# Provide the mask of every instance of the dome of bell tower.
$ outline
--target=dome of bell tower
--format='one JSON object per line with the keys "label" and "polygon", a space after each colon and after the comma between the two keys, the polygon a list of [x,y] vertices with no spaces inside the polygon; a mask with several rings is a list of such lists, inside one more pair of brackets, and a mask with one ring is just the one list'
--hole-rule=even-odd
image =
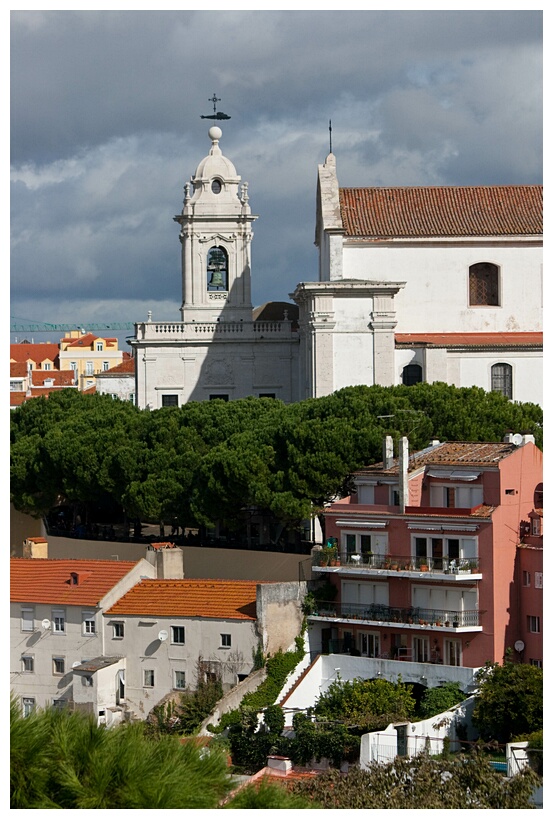
{"label": "dome of bell tower", "polygon": [[[237,173],[234,165],[228,158],[224,156],[219,145],[219,141],[222,136],[222,130],[217,126],[211,126],[208,132],[212,145],[208,155],[201,160],[191,181],[194,189],[193,202],[206,193],[217,196],[223,194],[222,198],[228,201],[229,197],[238,199],[238,188],[241,178]],[[213,186],[214,180],[220,184]]]}

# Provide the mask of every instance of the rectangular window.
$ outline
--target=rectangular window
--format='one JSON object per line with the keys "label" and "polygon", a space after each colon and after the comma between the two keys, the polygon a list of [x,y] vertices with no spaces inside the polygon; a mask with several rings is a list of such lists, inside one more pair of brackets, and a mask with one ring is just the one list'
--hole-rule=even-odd
{"label": "rectangular window", "polygon": [[231,635],[229,634],[221,634],[221,647],[226,648],[230,648],[231,646]]}
{"label": "rectangular window", "polygon": [[34,632],[34,608],[21,608],[21,631],[28,632]]}
{"label": "rectangular window", "polygon": [[538,659],[529,659],[529,664],[539,668],[542,668],[542,660]]}
{"label": "rectangular window", "polygon": [[78,366],[76,361],[71,361],[70,364],[70,369],[77,372]]}
{"label": "rectangular window", "polygon": [[52,610],[52,627],[53,633],[60,634],[65,634],[66,629],[65,614],[65,610]]}
{"label": "rectangular window", "polygon": [[178,395],[174,394],[170,395],[162,395],[162,407],[169,407],[178,406]]}
{"label": "rectangular window", "polygon": [[541,572],[535,572],[535,582],[534,584],[536,589],[543,589],[543,573]]}
{"label": "rectangular window", "polygon": [[346,554],[350,555],[356,552],[356,536],[353,534],[347,534],[344,536],[345,542]]}
{"label": "rectangular window", "polygon": [[90,675],[83,675],[82,678],[82,685],[85,687],[93,687],[93,677]]}
{"label": "rectangular window", "polygon": [[102,352],[104,348],[104,346],[103,342],[97,342],[96,348],[97,352]]}
{"label": "rectangular window", "polygon": [[22,709],[24,717],[28,717],[32,713],[35,708],[36,702],[34,698],[30,697],[22,697]]}
{"label": "rectangular window", "polygon": [[44,363],[44,365],[43,369],[46,371],[50,371],[51,369],[51,364],[49,363]]}
{"label": "rectangular window", "polygon": [[540,633],[540,618],[536,616],[527,616],[527,630],[531,633]]}
{"label": "rectangular window", "polygon": [[533,518],[531,523],[532,527],[532,535],[535,536],[540,536],[541,534],[541,518]]}
{"label": "rectangular window", "polygon": [[172,644],[180,645],[184,645],[185,641],[185,630],[184,626],[171,626],[171,640]]}
{"label": "rectangular window", "polygon": [[174,688],[180,690],[184,690],[186,687],[185,676],[185,672],[180,670],[175,670],[174,675]]}
{"label": "rectangular window", "polygon": [[390,503],[390,505],[395,506],[399,506],[400,501],[399,490],[399,489],[392,487],[391,486],[390,494],[391,498]]}
{"label": "rectangular window", "polygon": [[34,673],[34,657],[30,655],[23,655],[21,659],[22,663],[22,671],[25,673]]}
{"label": "rectangular window", "polygon": [[522,583],[524,587],[530,587],[531,585],[531,573],[528,571],[523,571],[522,576]]}
{"label": "rectangular window", "polygon": [[114,622],[113,625],[113,639],[120,639],[124,638],[124,622]]}
{"label": "rectangular window", "polygon": [[144,687],[154,687],[155,681],[154,669],[144,669]]}
{"label": "rectangular window", "polygon": [[444,662],[446,665],[457,666],[461,666],[462,662],[461,651],[462,649],[460,640],[446,640],[444,644],[445,655]]}
{"label": "rectangular window", "polygon": [[82,631],[83,635],[92,635],[96,633],[95,613],[90,611],[82,611]]}
{"label": "rectangular window", "polygon": [[65,657],[53,657],[52,659],[53,669],[52,673],[55,675],[61,675],[65,674]]}
{"label": "rectangular window", "polygon": [[229,399],[229,395],[227,394],[212,394],[209,396],[209,400],[219,400],[228,401]]}
{"label": "rectangular window", "polygon": [[104,361],[102,364],[102,371],[104,371],[104,372],[109,370],[109,363],[108,361]]}
{"label": "rectangular window", "polygon": [[92,361],[87,361],[86,364],[85,375],[90,376],[94,374],[94,366]]}

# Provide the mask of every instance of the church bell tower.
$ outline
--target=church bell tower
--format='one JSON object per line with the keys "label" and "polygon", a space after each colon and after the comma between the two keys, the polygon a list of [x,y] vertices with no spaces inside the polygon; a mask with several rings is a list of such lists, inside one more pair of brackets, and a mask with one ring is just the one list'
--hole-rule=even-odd
{"label": "church bell tower", "polygon": [[209,153],[199,164],[190,183],[185,185],[185,194],[182,212],[173,219],[181,225],[180,238],[182,249],[182,300],[181,313],[183,322],[252,321],[250,244],[253,236],[252,223],[258,217],[251,214],[247,183],[240,184],[241,180],[232,162],[223,155],[219,145],[223,131],[217,126],[212,126],[208,133],[212,143]]}

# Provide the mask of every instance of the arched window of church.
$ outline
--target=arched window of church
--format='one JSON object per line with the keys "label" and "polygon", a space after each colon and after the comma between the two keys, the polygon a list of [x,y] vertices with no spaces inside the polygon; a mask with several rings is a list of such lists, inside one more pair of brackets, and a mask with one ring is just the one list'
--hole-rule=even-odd
{"label": "arched window of church", "polygon": [[225,249],[221,247],[215,246],[209,250],[207,258],[207,287],[208,291],[226,291],[228,288],[228,255]]}
{"label": "arched window of church", "polygon": [[538,483],[534,491],[534,495],[533,504],[535,509],[543,509],[543,483]]}
{"label": "arched window of church", "polygon": [[469,300],[471,306],[499,306],[499,269],[496,264],[485,262],[470,265],[469,272]]}
{"label": "arched window of church", "polygon": [[410,386],[422,382],[422,367],[418,364],[410,364],[405,366],[402,372],[402,381],[403,385]]}
{"label": "arched window of church", "polygon": [[491,390],[498,392],[510,399],[512,399],[512,366],[506,363],[497,363],[492,366],[491,371]]}

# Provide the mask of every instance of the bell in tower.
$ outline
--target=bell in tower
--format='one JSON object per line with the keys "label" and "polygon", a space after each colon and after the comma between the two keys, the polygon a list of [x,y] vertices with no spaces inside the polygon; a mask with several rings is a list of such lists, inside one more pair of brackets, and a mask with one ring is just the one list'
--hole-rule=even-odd
{"label": "bell in tower", "polygon": [[209,251],[207,268],[209,277],[208,284],[208,291],[215,290],[227,290],[228,266],[228,259],[225,249],[218,247],[214,247]]}

